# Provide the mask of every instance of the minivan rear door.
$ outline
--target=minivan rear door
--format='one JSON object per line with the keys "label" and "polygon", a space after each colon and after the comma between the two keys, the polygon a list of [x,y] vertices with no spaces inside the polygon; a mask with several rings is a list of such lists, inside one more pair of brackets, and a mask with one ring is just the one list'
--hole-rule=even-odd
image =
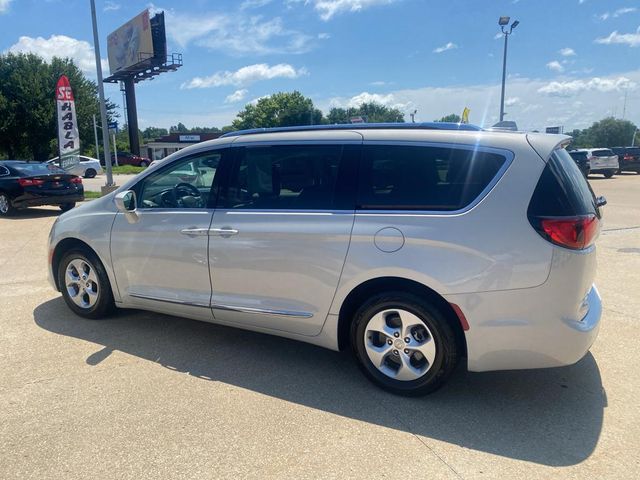
{"label": "minivan rear door", "polygon": [[356,174],[361,147],[361,136],[351,132],[340,132],[341,142],[291,142],[271,143],[246,141],[241,137],[227,186],[222,189],[209,234],[209,252],[212,286],[212,308],[216,321],[305,335],[317,335],[322,329],[340,278],[350,240],[354,217]]}

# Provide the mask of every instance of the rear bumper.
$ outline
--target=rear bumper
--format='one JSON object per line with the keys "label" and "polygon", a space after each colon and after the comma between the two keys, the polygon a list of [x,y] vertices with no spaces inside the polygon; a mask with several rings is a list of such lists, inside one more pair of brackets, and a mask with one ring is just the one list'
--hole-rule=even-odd
{"label": "rear bumper", "polygon": [[[458,303],[463,310],[467,308],[470,328],[466,333],[469,371],[486,371],[558,367],[573,364],[583,358],[597,337],[602,310],[601,298],[594,284],[585,297],[584,309],[589,311],[579,320],[563,317],[554,306],[554,299],[549,298],[547,303],[538,295],[546,289],[542,287],[530,289],[474,294],[465,302]],[[540,292],[532,292],[527,290],[537,290]]]}
{"label": "rear bumper", "polygon": [[619,167],[620,171],[640,171],[640,160],[636,161],[623,161],[619,162]]}
{"label": "rear bumper", "polygon": [[84,193],[69,195],[52,195],[46,196],[24,195],[17,198],[12,201],[12,205],[16,208],[21,208],[50,205],[60,205],[68,203],[84,202]]}
{"label": "rear bumper", "polygon": [[618,161],[611,161],[607,162],[599,162],[596,164],[593,162],[590,163],[590,171],[593,172],[603,171],[607,171],[611,170],[616,171],[619,169],[619,165]]}

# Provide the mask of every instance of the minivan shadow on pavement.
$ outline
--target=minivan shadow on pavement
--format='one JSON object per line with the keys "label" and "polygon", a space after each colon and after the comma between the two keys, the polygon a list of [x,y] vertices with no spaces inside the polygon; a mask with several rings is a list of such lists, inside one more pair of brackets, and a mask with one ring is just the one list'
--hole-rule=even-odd
{"label": "minivan shadow on pavement", "polygon": [[117,350],[205,380],[221,382],[331,413],[419,435],[466,448],[550,466],[574,465],[587,459],[595,448],[602,428],[606,398],[597,364],[590,353],[575,366],[556,369],[473,374],[460,367],[446,386],[436,393],[422,398],[402,398],[379,390],[364,378],[349,353],[338,353],[295,341],[205,323],[145,312],[121,311],[110,319],[98,321],[83,320],[70,312],[60,297],[41,304],[33,312],[37,326],[54,333],[81,339],[98,344],[97,351],[86,359],[87,364],[96,366]]}

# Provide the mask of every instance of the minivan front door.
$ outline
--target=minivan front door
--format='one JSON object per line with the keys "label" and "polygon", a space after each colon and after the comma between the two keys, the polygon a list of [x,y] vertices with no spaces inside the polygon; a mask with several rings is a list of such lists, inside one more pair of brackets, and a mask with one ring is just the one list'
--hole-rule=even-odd
{"label": "minivan front door", "polygon": [[212,320],[210,305],[211,286],[208,263],[208,232],[213,216],[217,186],[216,173],[224,151],[212,150],[167,164],[143,179],[135,188],[137,196],[137,222],[130,224],[122,213],[117,214],[111,233],[111,247],[113,263],[118,288],[124,302],[128,305],[175,314]]}
{"label": "minivan front door", "polygon": [[212,285],[212,308],[217,321],[306,335],[316,335],[321,331],[338,284],[349,244],[354,218],[354,199],[355,171],[361,147],[360,136],[349,132],[353,137],[343,144],[249,145],[238,147],[227,187],[222,190],[210,232],[210,258]]}

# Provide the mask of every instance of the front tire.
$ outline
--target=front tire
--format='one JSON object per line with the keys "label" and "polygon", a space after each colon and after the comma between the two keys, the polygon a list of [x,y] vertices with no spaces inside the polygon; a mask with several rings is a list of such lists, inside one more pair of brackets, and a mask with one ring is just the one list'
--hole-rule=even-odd
{"label": "front tire", "polygon": [[89,179],[94,178],[95,178],[97,174],[96,170],[92,168],[88,168],[85,172],[85,173],[84,177]]}
{"label": "front tire", "polygon": [[57,274],[59,286],[66,304],[76,315],[90,319],[98,319],[107,316],[114,308],[114,300],[109,280],[102,264],[94,253],[82,250],[73,250],[66,253],[60,261]]}
{"label": "front tire", "polygon": [[380,387],[393,393],[408,396],[416,396],[428,394],[440,388],[448,379],[456,367],[459,357],[459,353],[454,332],[450,324],[442,313],[434,306],[420,297],[402,292],[389,292],[375,296],[361,306],[356,313],[352,324],[351,335],[352,349],[364,374],[374,383]]}
{"label": "front tire", "polygon": [[15,213],[15,209],[12,205],[9,197],[6,193],[0,192],[0,217],[7,217],[12,215]]}
{"label": "front tire", "polygon": [[139,165],[141,167],[145,167],[145,168],[149,166],[149,162],[145,161],[141,161]]}
{"label": "front tire", "polygon": [[70,202],[72,203],[67,203],[59,205],[59,207],[62,212],[66,212],[72,209],[76,206],[76,203],[74,202]]}

